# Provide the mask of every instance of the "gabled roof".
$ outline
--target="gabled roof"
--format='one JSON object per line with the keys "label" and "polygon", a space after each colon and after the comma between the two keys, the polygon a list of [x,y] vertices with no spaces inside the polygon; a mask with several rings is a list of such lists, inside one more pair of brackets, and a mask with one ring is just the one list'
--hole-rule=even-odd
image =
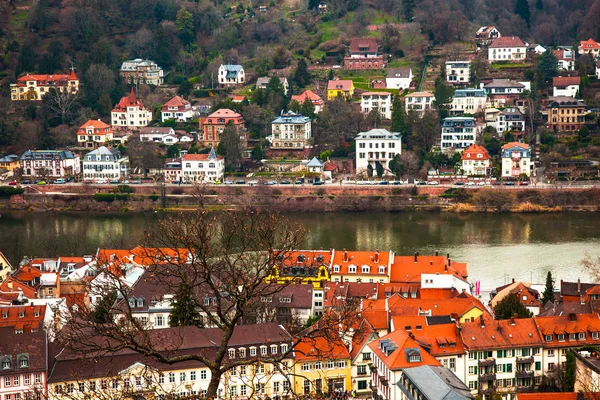
{"label": "gabled roof", "polygon": [[393,316],[417,316],[421,315],[442,316],[455,316],[459,318],[474,309],[477,309],[487,316],[491,317],[485,306],[477,299],[470,295],[462,293],[454,298],[432,299],[404,298],[399,296],[388,299],[388,306],[390,311]]}
{"label": "gabled roof", "polygon": [[529,150],[530,149],[529,145],[524,143],[518,142],[510,142],[504,145],[503,145],[501,149],[504,150],[511,149],[517,147],[525,150]]}
{"label": "gabled roof", "polygon": [[0,306],[0,327],[12,327],[16,329],[22,329],[26,331],[31,331],[31,329],[42,329],[46,312],[46,305],[12,305],[10,306]]}
{"label": "gabled roof", "polygon": [[[397,330],[379,339],[373,341],[368,345],[376,356],[391,370],[401,370],[405,368],[415,367],[425,365],[440,366],[441,364],[430,354],[418,345],[418,343],[402,330]],[[410,361],[412,356],[416,357],[414,361]]]}
{"label": "gabled roof", "polygon": [[478,144],[474,144],[464,150],[461,156],[461,160],[489,160],[490,156],[487,150],[482,146]]}
{"label": "gabled roof", "polygon": [[423,316],[412,317],[400,316],[395,316],[393,318],[394,330],[403,330],[407,333],[411,333],[413,338],[434,357],[441,357],[458,354],[465,354],[465,349],[462,342],[455,322],[431,325],[428,325],[427,317]]}
{"label": "gabled roof", "polygon": [[597,42],[591,38],[585,41],[580,41],[580,48],[584,49],[585,50],[595,50],[600,49],[600,43]]}
{"label": "gabled roof", "polygon": [[379,266],[385,267],[384,271],[381,275],[387,275],[388,273],[387,268],[390,261],[390,257],[393,257],[393,253],[389,251],[385,252],[373,251],[348,251],[344,250],[340,251],[336,251],[332,263],[332,267],[339,266],[339,272],[331,272],[336,274],[347,275],[349,274],[349,266],[356,266],[356,272],[352,274],[362,274],[362,266],[370,266],[368,274],[375,275],[379,275]]}
{"label": "gabled roof", "polygon": [[324,336],[311,337],[309,336],[305,337],[295,346],[294,351],[295,357],[297,361],[321,360],[340,359],[350,359],[351,357],[349,351],[340,339],[331,335]]}
{"label": "gabled roof", "polygon": [[[570,61],[574,61],[575,59],[575,53],[571,50],[561,49],[557,49],[552,51],[557,60]],[[571,54],[568,57],[567,54]]]}
{"label": "gabled roof", "polygon": [[422,91],[424,92],[415,92],[411,93],[404,97],[434,97],[434,95],[432,92],[426,91]]}
{"label": "gabled roof", "polygon": [[122,97],[118,104],[113,108],[112,112],[126,112],[128,107],[136,107],[140,109],[145,109],[144,105],[142,101],[136,97],[134,90],[132,88],[129,95]]}
{"label": "gabled roof", "polygon": [[350,44],[350,53],[377,52],[378,46],[376,40],[373,38],[353,38]]}
{"label": "gabled roof", "polygon": [[492,44],[489,45],[489,48],[503,48],[522,47],[526,47],[526,45],[519,37],[515,36],[502,36],[502,37],[495,39]]}
{"label": "gabled roof", "polygon": [[185,107],[186,105],[190,105],[190,103],[186,100],[179,96],[175,96],[164,104],[163,106],[166,107]]}
{"label": "gabled roof", "polygon": [[[594,332],[600,332],[600,319],[597,313],[587,314],[576,314],[572,314],[556,316],[537,316],[533,318],[542,337],[547,335],[552,336],[552,341],[548,341],[544,340],[544,347],[577,347],[586,344],[596,344],[599,339],[592,339],[589,333]],[[569,341],[568,334],[575,334],[578,333],[585,333],[585,339],[581,340],[576,337],[574,341]],[[558,341],[557,334],[565,334],[564,341]]]}
{"label": "gabled roof", "polygon": [[578,76],[569,76],[565,77],[554,77],[553,80],[553,86],[568,86],[575,85],[579,86],[580,84],[580,77]]}
{"label": "gabled roof", "polygon": [[[425,365],[417,367],[404,369],[403,374],[426,399],[447,400],[462,400],[474,398],[466,384],[459,379],[454,373],[447,368],[440,366],[435,366]],[[402,386],[400,382],[398,385]]]}
{"label": "gabled roof", "polygon": [[499,349],[521,347],[542,347],[542,339],[539,334],[534,319],[529,318],[502,320],[497,320],[481,318],[475,321],[461,324],[461,334],[462,340],[466,348],[470,350]]}
{"label": "gabled roof", "polygon": [[7,276],[5,280],[0,284],[0,291],[7,293],[10,292],[22,292],[23,296],[31,299],[37,297],[36,292],[34,288],[19,280],[11,276]]}
{"label": "gabled roof", "polygon": [[[41,330],[37,332],[25,332],[21,334],[15,334],[14,329],[3,326],[0,330],[0,357],[4,356],[10,358],[11,364],[11,369],[0,371],[0,375],[10,375],[24,373],[46,371],[48,366],[48,342],[45,331]],[[28,367],[24,368],[20,366],[20,361],[22,357],[26,357],[28,361]]]}
{"label": "gabled roof", "polygon": [[371,325],[366,319],[362,319],[359,324],[359,326],[352,335],[351,348],[350,354],[353,361],[359,355],[361,351],[372,339],[377,337],[375,329]]}
{"label": "gabled roof", "polygon": [[327,89],[330,90],[337,90],[348,91],[352,90],[353,86],[353,81],[351,80],[341,80],[337,79],[335,80],[329,80]]}
{"label": "gabled roof", "polygon": [[323,167],[324,165],[317,157],[313,157],[306,165],[306,167]]}
{"label": "gabled roof", "polygon": [[224,108],[222,108],[210,114],[207,118],[242,118],[241,114],[238,113],[232,110]]}
{"label": "gabled roof", "polygon": [[464,280],[468,277],[467,264],[450,260],[445,256],[430,256],[417,255],[413,256],[395,256],[390,275],[390,282],[397,283],[407,283],[416,282],[421,283],[421,274],[450,274],[455,276],[460,279]]}
{"label": "gabled roof", "polygon": [[99,119],[90,119],[82,125],[81,124],[80,129],[83,129],[91,127],[95,129],[99,129],[102,130],[107,129],[112,130],[112,127]]}
{"label": "gabled roof", "polygon": [[317,105],[319,104],[323,104],[323,99],[311,90],[305,90],[305,91],[301,93],[298,95],[294,95],[291,97],[291,101],[297,101],[302,104],[308,98],[312,103]]}
{"label": "gabled roof", "polygon": [[71,73],[67,74],[27,74],[18,78],[17,82],[36,81],[47,82],[56,81],[77,80],[78,78],[72,70]]}
{"label": "gabled roof", "polygon": [[411,75],[412,71],[410,67],[405,67],[401,68],[389,68],[387,73],[386,78],[409,78]]}

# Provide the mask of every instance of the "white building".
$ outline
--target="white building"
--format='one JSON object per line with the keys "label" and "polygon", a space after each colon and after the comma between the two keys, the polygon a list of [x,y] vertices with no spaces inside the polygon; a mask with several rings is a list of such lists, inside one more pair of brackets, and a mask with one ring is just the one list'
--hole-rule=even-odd
{"label": "white building", "polygon": [[177,134],[182,131],[175,132],[173,128],[165,127],[145,127],[140,129],[140,141],[145,142],[151,142],[162,143],[167,145],[171,145],[180,142],[189,142],[193,141],[193,138],[186,134]]}
{"label": "white building", "polygon": [[488,152],[484,147],[477,144],[474,144],[462,152],[461,157],[463,175],[472,176],[489,176],[491,166],[490,163],[490,156]]}
{"label": "white building", "polygon": [[218,70],[218,84],[222,87],[229,87],[241,85],[245,84],[245,71],[241,65],[234,65],[226,64],[220,66]]}
{"label": "white building", "polygon": [[136,129],[147,126],[152,119],[152,112],[146,108],[140,99],[137,99],[132,87],[132,89],[129,96],[124,96],[111,112],[111,119],[113,128],[118,129],[125,129],[132,128]]}
{"label": "white building", "polygon": [[486,108],[487,95],[484,89],[468,88],[464,89],[459,89],[455,90],[449,112],[452,115],[473,114],[481,112]]}
{"label": "white building", "polygon": [[468,84],[470,81],[470,61],[446,61],[445,65],[446,71],[446,82],[453,84]]}
{"label": "white building", "polygon": [[560,96],[568,97],[577,98],[579,93],[580,85],[580,76],[568,76],[564,77],[553,77],[553,97],[562,97]]}
{"label": "white building", "polygon": [[20,162],[23,176],[35,178],[59,178],[72,177],[77,175],[81,172],[80,167],[80,157],[66,150],[28,150],[20,157]]}
{"label": "white building", "polygon": [[89,120],[81,126],[79,128],[77,134],[77,141],[82,147],[93,148],[108,142],[113,142],[113,130],[111,126],[99,120]]}
{"label": "white building", "polygon": [[186,154],[180,158],[168,160],[164,168],[165,180],[169,182],[190,182],[195,183],[223,181],[225,166],[223,157],[217,156],[213,146],[208,154]]}
{"label": "white building", "polygon": [[386,78],[386,89],[395,89],[404,90],[409,88],[411,83],[413,79],[413,75],[411,67],[405,67],[403,68],[389,68]]}
{"label": "white building", "polygon": [[123,156],[116,148],[109,148],[102,146],[97,149],[92,151],[84,156],[83,161],[83,176],[84,180],[102,179],[113,180],[120,179],[128,179],[130,170],[129,163],[129,157]]}
{"label": "white building", "polygon": [[518,94],[522,94],[526,90],[531,90],[531,84],[529,81],[525,82],[519,82],[509,79],[494,79],[490,82],[485,84],[481,82],[481,87],[485,90],[488,95],[493,96],[505,96]]}
{"label": "white building", "polygon": [[133,85],[142,84],[154,85],[159,86],[163,84],[164,73],[161,67],[158,66],[154,61],[138,59],[123,61],[120,72],[120,76],[124,79],[126,83]]}
{"label": "white building", "polygon": [[575,53],[571,47],[562,47],[552,51],[557,59],[558,63],[558,68],[564,70],[571,71],[575,71]]}
{"label": "white building", "polygon": [[512,131],[516,131],[523,132],[525,129],[525,117],[523,113],[517,108],[512,107],[502,110],[496,117],[495,123],[493,125],[498,133],[504,132],[508,130]]}
{"label": "white building", "polygon": [[421,118],[428,111],[433,109],[434,94],[431,92],[416,92],[408,94],[405,98],[405,102],[404,106],[407,113],[412,110],[418,114]]}
{"label": "white building", "polygon": [[600,54],[600,43],[597,42],[591,38],[585,41],[580,41],[580,46],[578,47],[578,51],[579,55],[587,54],[591,54],[594,57],[598,57]]}
{"label": "white building", "polygon": [[272,135],[266,139],[270,140],[272,149],[303,150],[311,146],[312,130],[311,118],[289,111],[286,113],[283,112],[271,122]]}
{"label": "white building", "polygon": [[164,122],[167,120],[174,120],[178,122],[187,122],[191,121],[195,116],[194,110],[192,108],[191,103],[179,96],[175,96],[163,105],[161,113],[161,121]]}
{"label": "white building", "polygon": [[391,93],[385,92],[366,92],[362,94],[361,101],[361,109],[363,113],[368,114],[373,110],[377,110],[382,119],[391,119],[392,111],[392,97]]}
{"label": "white building", "polygon": [[522,174],[530,176],[533,165],[531,161],[531,151],[529,145],[518,142],[511,142],[502,146],[501,154],[502,162],[502,178],[517,178]]}
{"label": "white building", "polygon": [[390,174],[389,167],[389,162],[397,155],[401,154],[402,134],[395,132],[390,132],[385,129],[373,129],[367,132],[362,132],[355,138],[356,146],[356,175],[367,174],[369,164],[373,169],[373,176],[376,176],[377,167],[377,163],[381,164],[384,169],[384,174]]}
{"label": "white building", "polygon": [[[257,80],[256,84],[256,88],[266,90],[270,81],[273,77],[259,77]],[[287,96],[289,89],[289,83],[286,77],[278,77],[283,87],[284,93]]]}
{"label": "white building", "polygon": [[475,143],[477,134],[477,129],[474,117],[449,117],[444,119],[442,123],[441,144],[441,150],[446,151],[450,150],[461,151],[469,147]]}
{"label": "white building", "polygon": [[519,37],[513,36],[502,36],[495,40],[488,46],[488,61],[492,62],[499,61],[522,61],[526,59],[527,51],[527,46]]}
{"label": "white building", "polygon": [[501,35],[497,28],[493,26],[481,26],[478,30],[475,35],[475,42],[480,46],[487,45],[493,41],[501,37]]}
{"label": "white building", "polygon": [[600,81],[600,61],[596,63],[595,72],[598,80],[599,79]]}

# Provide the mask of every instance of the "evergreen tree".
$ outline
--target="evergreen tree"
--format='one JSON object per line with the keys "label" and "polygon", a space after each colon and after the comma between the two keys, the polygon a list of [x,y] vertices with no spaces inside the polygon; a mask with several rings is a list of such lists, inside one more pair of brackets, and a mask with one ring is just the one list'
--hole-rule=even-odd
{"label": "evergreen tree", "polygon": [[400,96],[396,95],[393,102],[392,109],[391,124],[391,128],[390,128],[392,132],[406,133],[406,114],[403,103]]}
{"label": "evergreen tree", "polygon": [[110,322],[112,319],[111,310],[117,298],[117,292],[111,292],[113,293],[108,293],[104,296],[100,298],[94,309],[92,317],[95,323],[101,324]]}
{"label": "evergreen tree", "polygon": [[565,369],[564,374],[564,381],[563,392],[574,392],[577,372],[575,355],[571,351],[567,350],[566,359]]}
{"label": "evergreen tree", "polygon": [[221,137],[217,150],[217,152],[225,158],[225,165],[226,169],[231,170],[234,166],[238,164],[241,159],[241,155],[242,149],[239,134],[236,128],[230,120],[226,125]]}
{"label": "evergreen tree", "polygon": [[514,13],[520,16],[526,23],[528,28],[530,28],[530,10],[528,2],[528,0],[516,0],[515,6],[514,9]]}
{"label": "evergreen tree", "polygon": [[536,2],[535,6],[537,10],[543,10],[543,0],[536,0]]}
{"label": "evergreen tree", "polygon": [[19,75],[25,72],[35,72],[36,55],[31,44],[26,44],[21,47],[16,68],[16,74]]}
{"label": "evergreen tree", "polygon": [[547,82],[551,80],[554,77],[558,75],[558,61],[556,57],[549,48],[540,56],[536,70],[544,81]]}
{"label": "evergreen tree", "polygon": [[314,119],[315,117],[315,107],[311,100],[307,98],[304,101],[301,106],[301,111],[300,113],[304,116]]}
{"label": "evergreen tree", "polygon": [[191,326],[203,327],[202,321],[197,310],[198,306],[196,302],[194,294],[190,285],[186,282],[182,280],[178,290],[174,297],[175,302],[169,317],[169,323],[170,327]]}
{"label": "evergreen tree", "polygon": [[414,15],[415,1],[416,0],[403,0],[402,3],[402,9],[404,17],[407,21],[411,21]]}
{"label": "evergreen tree", "polygon": [[189,95],[193,89],[193,84],[188,79],[184,79],[181,83],[178,88],[178,94],[183,96],[185,97],[189,96]]}
{"label": "evergreen tree", "polygon": [[400,154],[398,154],[394,156],[394,157],[389,163],[389,167],[396,177],[396,178],[400,179],[405,172],[405,167],[400,158]]}
{"label": "evergreen tree", "polygon": [[333,69],[330,69],[329,72],[328,76],[328,80],[333,80],[334,78],[334,74]]}
{"label": "evergreen tree", "polygon": [[256,145],[256,146],[252,148],[251,155],[253,160],[258,161],[259,161],[265,158],[265,153],[263,149],[260,145]]}
{"label": "evergreen tree", "polygon": [[298,64],[293,76],[294,81],[299,88],[303,88],[309,83],[311,78],[305,58],[301,58],[298,62]]}
{"label": "evergreen tree", "polygon": [[434,94],[434,99],[433,104],[438,110],[440,121],[447,117],[450,104],[451,104],[454,92],[454,88],[447,86],[440,78],[436,83]]}
{"label": "evergreen tree", "polygon": [[308,0],[308,9],[311,10],[317,9],[320,3],[320,0]]}
{"label": "evergreen tree", "polygon": [[179,157],[179,147],[178,149],[177,145],[173,144],[167,148],[167,150],[166,154],[167,158],[175,158]]}
{"label": "evergreen tree", "polygon": [[178,35],[184,45],[191,43],[194,39],[194,20],[193,16],[189,11],[182,7],[177,14],[176,21],[175,23]]}
{"label": "evergreen tree", "polygon": [[56,148],[56,141],[50,129],[48,122],[44,120],[41,131],[39,135],[38,142],[38,148],[46,150],[52,150]]}
{"label": "evergreen tree", "polygon": [[552,278],[552,275],[550,271],[548,271],[546,281],[546,285],[543,293],[542,294],[542,305],[544,305],[549,302],[554,302],[554,282]]}
{"label": "evergreen tree", "polygon": [[520,301],[518,297],[514,294],[508,294],[505,298],[498,302],[494,308],[495,319],[499,320],[508,319],[512,318],[516,313],[517,318],[528,318],[533,316],[532,312],[527,309]]}

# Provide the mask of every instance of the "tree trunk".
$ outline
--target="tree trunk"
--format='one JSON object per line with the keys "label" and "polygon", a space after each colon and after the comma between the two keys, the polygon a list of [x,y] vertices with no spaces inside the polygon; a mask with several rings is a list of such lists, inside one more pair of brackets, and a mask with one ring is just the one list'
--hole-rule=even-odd
{"label": "tree trunk", "polygon": [[206,398],[209,399],[218,399],[218,390],[222,374],[222,372],[218,369],[212,369],[211,367],[210,371],[211,373],[211,377],[209,385],[207,389],[207,393]]}

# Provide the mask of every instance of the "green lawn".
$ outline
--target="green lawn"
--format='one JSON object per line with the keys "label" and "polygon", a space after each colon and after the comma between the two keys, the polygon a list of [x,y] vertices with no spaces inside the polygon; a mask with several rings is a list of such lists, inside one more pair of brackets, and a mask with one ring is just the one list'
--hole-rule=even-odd
{"label": "green lawn", "polygon": [[490,69],[499,69],[497,70],[504,69],[519,69],[528,68],[532,66],[532,64],[524,63],[520,63],[500,64],[494,63],[490,65]]}

